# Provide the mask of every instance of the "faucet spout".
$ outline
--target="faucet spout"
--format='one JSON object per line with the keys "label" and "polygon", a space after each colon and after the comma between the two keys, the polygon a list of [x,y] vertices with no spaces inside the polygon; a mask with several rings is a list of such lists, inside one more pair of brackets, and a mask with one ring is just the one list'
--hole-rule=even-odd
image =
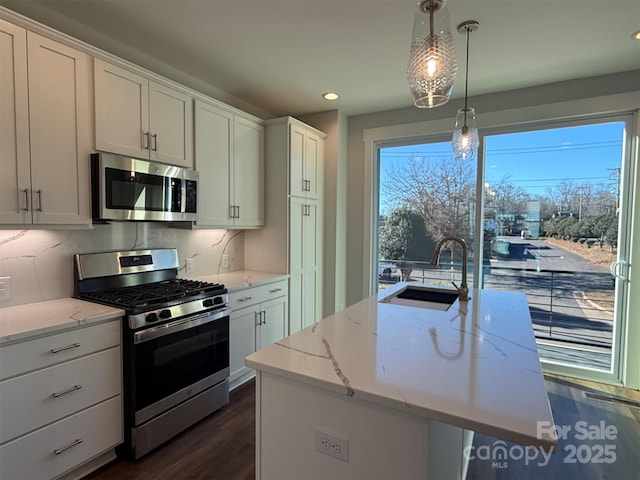
{"label": "faucet spout", "polygon": [[436,246],[431,262],[432,265],[438,265],[441,251],[444,244],[450,241],[454,241],[460,244],[462,248],[462,277],[460,287],[454,281],[452,283],[458,291],[460,301],[469,301],[469,291],[467,283],[467,272],[468,250],[468,246],[463,238],[456,236],[445,236],[440,240]]}

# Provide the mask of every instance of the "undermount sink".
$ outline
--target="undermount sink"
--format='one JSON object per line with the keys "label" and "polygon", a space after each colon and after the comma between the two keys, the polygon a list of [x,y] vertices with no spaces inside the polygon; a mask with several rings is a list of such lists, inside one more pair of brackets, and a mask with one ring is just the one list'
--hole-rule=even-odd
{"label": "undermount sink", "polygon": [[380,300],[381,303],[389,303],[399,305],[445,311],[448,310],[458,297],[458,293],[450,289],[443,289],[432,287],[417,285],[409,285],[404,288]]}

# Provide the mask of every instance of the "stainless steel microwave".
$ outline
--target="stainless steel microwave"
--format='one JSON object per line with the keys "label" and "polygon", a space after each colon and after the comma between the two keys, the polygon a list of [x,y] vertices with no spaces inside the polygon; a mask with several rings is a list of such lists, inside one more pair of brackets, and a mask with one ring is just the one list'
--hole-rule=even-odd
{"label": "stainless steel microwave", "polygon": [[198,172],[187,168],[103,152],[99,152],[91,155],[92,194],[92,209],[94,221],[197,221],[197,196]]}

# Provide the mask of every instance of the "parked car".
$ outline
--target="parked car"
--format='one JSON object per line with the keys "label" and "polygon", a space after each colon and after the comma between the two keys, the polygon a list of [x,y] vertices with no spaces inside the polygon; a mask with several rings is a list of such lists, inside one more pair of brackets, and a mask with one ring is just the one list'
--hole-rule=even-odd
{"label": "parked car", "polygon": [[401,273],[398,267],[394,263],[390,262],[383,262],[378,263],[379,277],[380,280],[391,281],[398,281],[401,277]]}

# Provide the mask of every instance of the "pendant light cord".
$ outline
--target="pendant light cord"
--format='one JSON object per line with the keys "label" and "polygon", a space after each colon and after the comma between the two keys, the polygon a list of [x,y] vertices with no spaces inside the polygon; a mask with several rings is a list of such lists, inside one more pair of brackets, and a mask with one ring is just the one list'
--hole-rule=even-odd
{"label": "pendant light cord", "polygon": [[468,93],[468,88],[469,66],[469,57],[470,31],[469,27],[466,27],[467,38],[466,41],[466,58],[465,81],[465,92],[464,115],[464,129],[468,128],[467,127],[467,115],[468,105],[467,101]]}

